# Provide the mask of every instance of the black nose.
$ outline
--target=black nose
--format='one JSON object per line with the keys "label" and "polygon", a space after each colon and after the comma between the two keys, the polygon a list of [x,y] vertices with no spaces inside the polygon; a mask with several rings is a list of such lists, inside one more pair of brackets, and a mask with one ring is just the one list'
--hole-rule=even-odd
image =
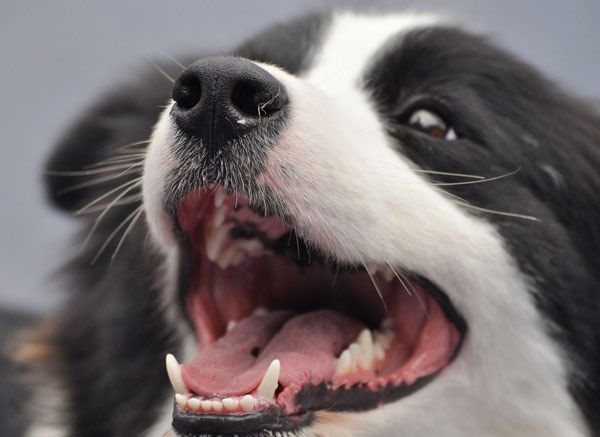
{"label": "black nose", "polygon": [[202,145],[210,154],[214,155],[232,140],[245,135],[267,121],[280,115],[288,99],[283,86],[278,80],[262,68],[251,62],[240,58],[230,57],[213,57],[202,59],[185,68],[175,82],[172,92],[172,97],[175,102],[171,113],[179,129],[184,133],[200,140]]}

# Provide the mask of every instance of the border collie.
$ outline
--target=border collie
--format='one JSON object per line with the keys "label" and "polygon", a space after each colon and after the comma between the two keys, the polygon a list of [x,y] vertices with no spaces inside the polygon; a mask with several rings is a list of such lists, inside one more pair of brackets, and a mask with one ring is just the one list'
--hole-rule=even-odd
{"label": "border collie", "polygon": [[334,13],[310,16],[266,30],[227,56],[195,57],[157,69],[112,92],[79,121],[48,162],[47,189],[55,205],[84,216],[83,250],[67,267],[71,300],[58,316],[42,324],[16,353],[30,372],[25,436],[348,436],[579,436],[600,434],[600,118],[527,65],[485,40],[426,15],[402,14],[384,16]]}

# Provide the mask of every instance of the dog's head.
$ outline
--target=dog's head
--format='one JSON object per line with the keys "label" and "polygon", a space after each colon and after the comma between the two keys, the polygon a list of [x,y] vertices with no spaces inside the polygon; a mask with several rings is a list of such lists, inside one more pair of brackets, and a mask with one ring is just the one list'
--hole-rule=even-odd
{"label": "dog's head", "polygon": [[[91,234],[77,270],[80,289],[59,323],[57,341],[77,435],[95,435],[90,428],[130,436],[152,426],[161,409],[173,417],[173,430],[182,435],[280,435],[315,436],[422,435],[577,435],[600,430],[600,393],[595,378],[600,370],[599,261],[600,124],[593,114],[530,68],[484,40],[423,15],[362,16],[346,13],[310,17],[271,29],[241,46],[232,56],[202,58],[185,67],[174,80],[171,100],[161,109],[169,94],[152,79],[113,94],[92,113],[52,158],[49,182],[56,201],[65,208],[94,213]],[[168,352],[179,357],[167,356],[167,371],[176,395],[169,391],[163,359]],[[55,170],[71,172],[72,181]]]}

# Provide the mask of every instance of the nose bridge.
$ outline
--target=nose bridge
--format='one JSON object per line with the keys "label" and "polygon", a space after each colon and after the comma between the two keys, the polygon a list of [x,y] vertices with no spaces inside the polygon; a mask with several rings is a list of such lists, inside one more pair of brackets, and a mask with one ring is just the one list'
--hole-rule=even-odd
{"label": "nose bridge", "polygon": [[214,57],[201,59],[187,67],[176,80],[173,87],[172,97],[175,102],[171,114],[181,132],[200,141],[201,145],[210,155],[214,155],[234,139],[246,135],[258,127],[260,123],[268,123],[268,119],[280,115],[280,111],[287,102],[287,96],[281,83],[265,70],[254,63],[244,59],[235,57]]}

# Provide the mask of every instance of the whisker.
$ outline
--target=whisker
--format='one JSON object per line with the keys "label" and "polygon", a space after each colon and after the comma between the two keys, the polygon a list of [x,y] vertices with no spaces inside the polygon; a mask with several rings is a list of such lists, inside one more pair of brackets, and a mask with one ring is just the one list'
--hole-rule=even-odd
{"label": "whisker", "polygon": [[121,229],[142,209],[142,204],[135,209],[126,217],[120,223],[107,238],[98,251],[92,260],[91,265],[95,264],[95,263],[106,248],[119,231]]}
{"label": "whisker", "polygon": [[116,257],[125,239],[129,233],[130,233],[140,217],[144,210],[143,209],[140,205],[139,210],[130,223],[123,234],[116,248],[111,257],[110,266]]}
{"label": "whisker", "polygon": [[154,62],[150,60],[148,60],[157,70],[159,72],[168,80],[172,83],[176,82],[175,81],[168,73],[157,64]]}
{"label": "whisker", "polygon": [[[48,175],[59,176],[81,176],[90,175],[109,172],[122,169],[127,168],[131,166],[130,164],[124,164],[122,165],[118,165],[110,166],[103,168],[86,170],[76,171],[58,171],[50,170],[44,172]],[[140,165],[143,163],[137,163],[135,165]]]}
{"label": "whisker", "polygon": [[86,205],[76,211],[74,215],[79,215],[85,212],[89,207],[93,206],[99,202],[103,199],[105,199],[112,194],[118,191],[126,188],[133,184],[135,186],[141,182],[141,178],[136,178],[123,183],[117,187],[107,192],[96,198]]}
{"label": "whisker", "polygon": [[[117,179],[123,176],[132,171],[135,167],[131,167],[120,173],[119,174],[107,176],[95,179],[78,184],[67,187],[56,192],[58,196],[62,195],[67,193],[73,191],[91,186],[112,180]],[[141,179],[141,177],[138,177],[133,180]]]}
{"label": "whisker", "polygon": [[82,249],[86,245],[97,228],[103,219],[107,214],[112,207],[126,194],[130,191],[141,185],[141,181],[132,185],[125,189],[117,196],[107,206],[98,217],[94,220],[94,224],[88,233],[82,244]]}
{"label": "whisker", "polygon": [[449,172],[439,171],[427,170],[421,169],[411,168],[412,171],[419,173],[423,173],[439,175],[448,176],[468,178],[482,180],[486,178],[484,176],[467,174]]}
{"label": "whisker", "polygon": [[524,219],[536,222],[541,222],[541,219],[537,217],[523,214],[501,211],[480,207],[467,203],[460,201],[456,202],[466,207],[483,212],[488,213],[500,215],[510,217]]}
{"label": "whisker", "polygon": [[[112,206],[119,206],[128,204],[133,203],[137,201],[142,199],[142,194],[138,193],[123,198]],[[81,214],[90,214],[96,212],[101,211],[109,205],[109,203],[103,203],[105,204],[100,204],[89,208]]]}
{"label": "whisker", "polygon": [[183,70],[185,69],[185,66],[184,66],[174,58],[167,54],[168,53],[162,52],[161,53],[162,55],[166,57],[172,61]]}
{"label": "whisker", "polygon": [[391,265],[387,260],[385,261],[387,265],[392,271],[403,287],[406,291],[409,296],[412,296],[412,294],[409,290],[404,282],[401,278],[397,271]]}
{"label": "whisker", "polygon": [[471,181],[453,182],[443,183],[445,182],[437,183],[430,183],[430,185],[439,186],[449,186],[464,185],[475,184],[494,181],[508,177],[513,175],[520,171],[520,166],[517,170],[498,176],[490,178],[486,178],[479,180]]}

